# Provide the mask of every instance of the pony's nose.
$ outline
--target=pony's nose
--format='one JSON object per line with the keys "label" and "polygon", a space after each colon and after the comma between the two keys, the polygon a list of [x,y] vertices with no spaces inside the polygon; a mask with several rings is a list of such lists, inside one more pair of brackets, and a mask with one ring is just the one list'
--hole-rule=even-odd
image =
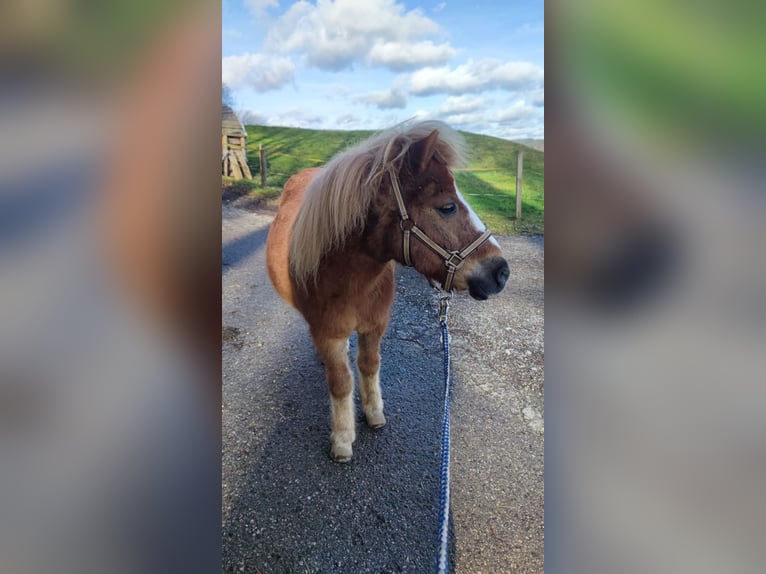
{"label": "pony's nose", "polygon": [[469,294],[474,298],[478,300],[485,300],[491,295],[499,293],[504,287],[510,275],[510,270],[507,262],[503,257],[496,256],[482,261],[468,279]]}
{"label": "pony's nose", "polygon": [[497,284],[500,290],[503,289],[510,275],[510,269],[508,264],[506,260],[502,259],[495,269],[494,273],[494,277]]}

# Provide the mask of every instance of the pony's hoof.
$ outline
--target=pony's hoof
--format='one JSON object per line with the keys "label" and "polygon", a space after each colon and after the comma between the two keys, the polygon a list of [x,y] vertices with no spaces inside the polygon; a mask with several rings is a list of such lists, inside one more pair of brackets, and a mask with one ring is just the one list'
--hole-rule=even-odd
{"label": "pony's hoof", "polygon": [[350,461],[352,457],[352,449],[351,445],[345,445],[333,444],[331,451],[331,457],[334,462],[341,463],[345,463]]}
{"label": "pony's hoof", "polygon": [[382,411],[366,414],[366,418],[368,426],[373,429],[378,429],[384,427],[387,421]]}

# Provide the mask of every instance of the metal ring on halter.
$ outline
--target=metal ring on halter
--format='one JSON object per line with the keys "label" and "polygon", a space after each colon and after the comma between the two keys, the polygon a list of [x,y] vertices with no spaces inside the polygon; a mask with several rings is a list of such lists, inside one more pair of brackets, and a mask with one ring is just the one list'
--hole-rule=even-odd
{"label": "metal ring on halter", "polygon": [[[453,266],[457,269],[466,261],[459,252],[452,252],[451,257],[445,261],[447,266]],[[455,263],[452,258],[456,258],[457,260]]]}

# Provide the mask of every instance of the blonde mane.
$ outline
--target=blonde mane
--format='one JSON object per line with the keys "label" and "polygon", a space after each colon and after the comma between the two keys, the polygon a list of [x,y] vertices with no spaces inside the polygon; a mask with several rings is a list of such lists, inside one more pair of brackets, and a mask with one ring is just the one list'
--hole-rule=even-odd
{"label": "blonde mane", "polygon": [[379,190],[383,176],[392,168],[398,173],[411,146],[437,130],[439,135],[435,148],[434,157],[451,168],[464,165],[465,147],[462,136],[440,121],[425,121],[414,124],[404,124],[376,135],[335,156],[312,181],[307,188],[292,231],[289,258],[291,272],[298,286],[305,286],[310,280],[315,280],[323,256],[330,251],[343,245],[348,237],[362,229],[372,198]]}

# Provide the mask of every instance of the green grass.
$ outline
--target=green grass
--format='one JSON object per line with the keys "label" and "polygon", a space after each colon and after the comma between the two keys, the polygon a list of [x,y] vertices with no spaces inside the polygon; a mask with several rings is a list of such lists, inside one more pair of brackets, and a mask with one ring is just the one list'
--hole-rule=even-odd
{"label": "green grass", "polygon": [[[516,233],[544,234],[544,154],[526,146],[498,138],[469,133],[463,133],[470,151],[468,167],[464,170],[456,171],[455,176],[458,187],[477,213],[490,228],[501,234]],[[515,221],[516,197],[516,175],[517,153],[520,149],[524,154],[523,165],[522,216],[520,221]]]}
{"label": "green grass", "polygon": [[[469,151],[469,162],[466,169],[454,172],[458,187],[482,220],[494,231],[501,234],[524,233],[544,234],[544,154],[526,146],[498,138],[463,132]],[[263,144],[267,157],[267,194],[278,193],[289,177],[304,168],[321,166],[337,153],[372,135],[372,131],[315,130],[267,126],[248,126],[247,157],[254,179],[251,183],[253,190],[260,189],[259,155],[258,146]],[[522,219],[515,221],[515,197],[516,159],[518,150],[524,151]]]}

